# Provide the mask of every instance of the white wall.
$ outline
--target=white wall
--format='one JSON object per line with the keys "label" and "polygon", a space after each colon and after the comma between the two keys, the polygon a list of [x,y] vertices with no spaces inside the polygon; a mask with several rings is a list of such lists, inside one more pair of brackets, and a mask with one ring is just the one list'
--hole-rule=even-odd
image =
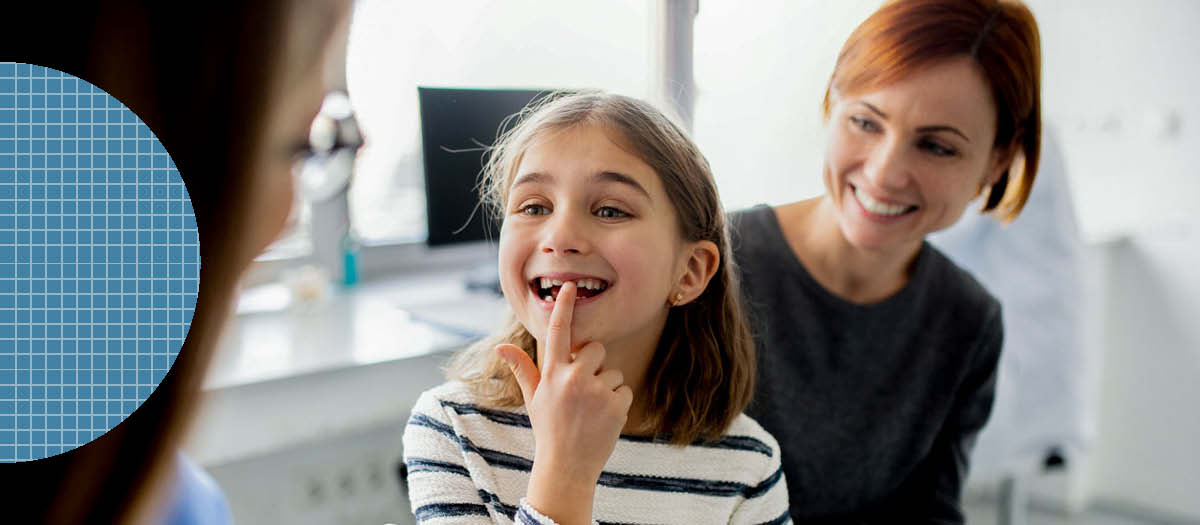
{"label": "white wall", "polygon": [[[1103,319],[1093,319],[1091,325],[1100,328],[1101,358],[1094,446],[1086,480],[1086,496],[1200,519],[1200,501],[1193,496],[1200,487],[1200,408],[1200,324],[1200,275],[1200,225],[1193,202],[1200,197],[1200,47],[1200,35],[1192,26],[1200,17],[1200,2],[1181,0],[1126,2],[1118,0],[1031,0],[1043,35],[1045,115],[1059,126],[1083,233],[1092,240],[1125,235],[1129,241],[1112,245],[1107,263]],[[1173,131],[1163,122],[1175,119]]]}
{"label": "white wall", "polygon": [[[1030,2],[1042,28],[1044,60],[1043,94],[1046,119],[1059,123],[1085,233],[1092,238],[1117,234],[1139,234],[1165,228],[1190,228],[1196,224],[1191,201],[1200,195],[1200,177],[1196,176],[1200,150],[1200,75],[1200,32],[1194,31],[1194,23],[1200,19],[1200,2],[1189,0],[1163,0],[1128,2],[1121,0],[1035,0]],[[1169,134],[1167,120],[1176,119],[1177,130]]]}
{"label": "white wall", "polygon": [[1200,236],[1193,233],[1185,235],[1144,235],[1116,246],[1109,261],[1108,296],[1103,333],[1106,342],[1100,384],[1097,436],[1091,456],[1089,491],[1095,499],[1127,503],[1200,520],[1200,502],[1195,495],[1200,486],[1200,380],[1200,286]]}
{"label": "white wall", "polygon": [[731,210],[762,202],[778,204],[820,194],[823,190],[820,173],[823,145],[820,103],[840,46],[856,25],[879,5],[878,0],[806,1],[769,0],[748,4],[743,2],[702,0],[695,26],[694,71],[696,83],[694,137],[712,166],[725,203]]}

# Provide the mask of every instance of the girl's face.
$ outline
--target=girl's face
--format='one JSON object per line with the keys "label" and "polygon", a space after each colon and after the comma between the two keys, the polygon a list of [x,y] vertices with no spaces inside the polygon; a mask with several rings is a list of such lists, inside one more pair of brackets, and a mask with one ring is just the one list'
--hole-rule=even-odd
{"label": "girl's face", "polygon": [[611,349],[654,347],[666,321],[668,297],[672,294],[684,249],[673,207],[655,170],[613,140],[618,136],[594,125],[582,125],[547,133],[526,150],[509,188],[500,236],[499,255],[502,290],[517,317],[537,341],[544,341],[553,302],[562,281],[575,281],[579,284],[571,331],[572,346],[595,341]]}
{"label": "girl's face", "polygon": [[835,207],[841,231],[849,243],[861,249],[877,250],[917,244],[928,234],[951,226],[982,188],[996,181],[1008,166],[1008,157],[995,147],[996,111],[987,81],[973,61],[964,57],[941,63],[894,84],[869,92],[834,96],[824,170],[827,193]]}

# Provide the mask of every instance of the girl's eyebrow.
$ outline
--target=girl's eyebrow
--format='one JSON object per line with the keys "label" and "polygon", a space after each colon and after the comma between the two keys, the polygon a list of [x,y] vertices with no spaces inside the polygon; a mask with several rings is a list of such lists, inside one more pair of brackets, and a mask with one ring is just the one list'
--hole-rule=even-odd
{"label": "girl's eyebrow", "polygon": [[[595,174],[590,177],[590,182],[595,183],[616,183],[626,185],[633,188],[647,198],[652,200],[648,191],[632,177],[622,173],[611,171],[602,171]],[[550,183],[554,180],[553,176],[545,173],[537,172],[529,172],[517,176],[510,187],[510,190],[524,184]]]}
{"label": "girl's eyebrow", "polygon": [[612,182],[627,185],[633,188],[650,200],[652,200],[650,195],[647,190],[632,177],[628,175],[616,172],[608,171],[603,171],[591,176],[592,182]]}
{"label": "girl's eyebrow", "polygon": [[517,176],[510,187],[510,190],[522,184],[530,183],[529,184],[545,183],[553,180],[552,176],[538,172],[529,172]]}

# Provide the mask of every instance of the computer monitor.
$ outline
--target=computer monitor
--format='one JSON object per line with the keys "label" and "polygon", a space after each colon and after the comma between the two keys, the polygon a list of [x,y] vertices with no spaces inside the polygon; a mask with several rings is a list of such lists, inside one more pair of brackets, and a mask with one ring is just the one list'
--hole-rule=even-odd
{"label": "computer monitor", "polygon": [[[552,90],[500,89],[474,89],[418,87],[422,140],[428,233],[427,244],[434,246],[498,238],[499,227],[479,204],[477,185],[481,171],[488,158],[487,148],[493,144],[499,133],[501,124],[510,116],[519,112],[531,102],[549,94]],[[507,122],[511,128],[516,119]]]}

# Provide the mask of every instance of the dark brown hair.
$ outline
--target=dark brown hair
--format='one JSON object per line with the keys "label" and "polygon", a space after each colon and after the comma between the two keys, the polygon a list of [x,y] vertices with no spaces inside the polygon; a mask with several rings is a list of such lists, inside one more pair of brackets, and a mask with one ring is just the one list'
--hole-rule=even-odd
{"label": "dark brown hair", "polygon": [[1013,151],[1013,163],[990,189],[982,211],[991,212],[1006,223],[1015,219],[1027,200],[1036,175],[1040,153],[1041,127],[1040,94],[1041,67],[1040,38],[1036,21],[1028,8],[1018,0],[893,0],[886,3],[854,30],[842,48],[823,100],[823,113],[828,119],[832,93],[857,93],[889,85],[935,63],[962,56],[970,57],[977,63],[990,85],[997,112],[996,148]]}
{"label": "dark brown hair", "polygon": [[[553,94],[521,113],[518,124],[500,137],[492,149],[480,188],[482,198],[494,215],[502,217],[508,190],[525,151],[536,141],[550,133],[587,125],[601,126],[658,174],[674,207],[683,240],[691,242],[705,240],[715,243],[721,258],[716,273],[700,296],[688,304],[671,308],[646,376],[645,390],[634,395],[649,418],[653,433],[678,445],[719,438],[747,405],[752,395],[755,369],[753,342],[739,300],[739,287],[732,258],[725,216],[708,163],[684,131],[659,110],[642,101],[623,96],[590,91]],[[497,406],[521,406],[521,391],[507,366],[492,349],[499,343],[511,343],[521,347],[536,361],[536,341],[514,316],[503,330],[461,352],[449,366],[449,377],[466,382],[485,402]]]}

